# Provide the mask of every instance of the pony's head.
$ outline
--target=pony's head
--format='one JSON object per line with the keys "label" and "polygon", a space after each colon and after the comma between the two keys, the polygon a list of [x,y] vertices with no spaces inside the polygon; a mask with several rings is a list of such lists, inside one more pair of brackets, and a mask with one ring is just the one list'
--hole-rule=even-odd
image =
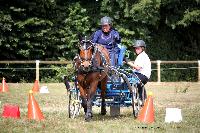
{"label": "pony's head", "polygon": [[89,71],[89,70],[92,65],[93,55],[94,57],[93,52],[94,54],[94,48],[93,44],[90,40],[86,40],[86,38],[82,40],[80,40],[79,45],[79,55],[81,63],[81,67],[83,71]]}

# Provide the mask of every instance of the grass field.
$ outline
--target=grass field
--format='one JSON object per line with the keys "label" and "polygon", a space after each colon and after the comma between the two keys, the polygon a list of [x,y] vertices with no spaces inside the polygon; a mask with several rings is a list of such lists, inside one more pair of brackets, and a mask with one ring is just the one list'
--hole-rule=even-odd
{"label": "grass field", "polygon": [[[42,121],[27,120],[27,114],[28,92],[33,86],[33,84],[9,84],[9,93],[0,93],[0,113],[2,113],[3,105],[8,104],[17,105],[20,107],[21,119],[4,118],[0,117],[0,133],[7,133],[16,132],[20,133],[27,132],[49,132],[66,133],[70,132],[93,133],[109,133],[150,132],[188,132],[193,133],[200,132],[200,88],[198,83],[192,83],[181,82],[177,83],[148,83],[146,86],[147,91],[153,91],[153,96],[155,112],[155,122],[148,125],[141,123],[133,118],[132,114],[131,107],[127,108],[121,108],[121,115],[118,117],[111,117],[109,113],[109,107],[107,107],[107,115],[103,116],[99,115],[100,109],[95,106],[93,111],[94,115],[92,122],[84,122],[83,110],[78,118],[74,119],[68,119],[67,109],[68,97],[65,88],[64,84],[40,84],[43,85],[47,85],[50,92],[49,94],[33,94],[38,103],[46,119]],[[182,109],[183,122],[178,123],[164,123],[165,115],[165,111],[166,107],[176,107]]]}

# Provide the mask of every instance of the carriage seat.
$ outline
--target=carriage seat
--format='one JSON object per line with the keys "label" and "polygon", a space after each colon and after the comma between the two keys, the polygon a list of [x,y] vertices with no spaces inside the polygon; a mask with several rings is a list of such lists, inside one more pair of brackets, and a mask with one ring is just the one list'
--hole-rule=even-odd
{"label": "carriage seat", "polygon": [[126,47],[120,44],[118,44],[118,46],[120,49],[120,51],[118,57],[118,64],[116,65],[121,66],[123,65],[123,60],[125,55]]}
{"label": "carriage seat", "polygon": [[126,47],[120,44],[118,44],[118,48],[113,50],[111,50],[113,49],[109,50],[111,62],[111,66],[116,66],[114,67],[121,66],[123,65],[123,61],[126,49]]}

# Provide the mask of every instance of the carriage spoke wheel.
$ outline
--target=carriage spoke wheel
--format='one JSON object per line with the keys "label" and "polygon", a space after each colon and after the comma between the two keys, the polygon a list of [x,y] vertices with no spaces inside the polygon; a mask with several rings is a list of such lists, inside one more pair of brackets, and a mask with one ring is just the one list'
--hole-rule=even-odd
{"label": "carriage spoke wheel", "polygon": [[81,104],[79,97],[79,95],[78,91],[74,90],[70,90],[69,97],[68,112],[69,118],[72,118],[73,119],[78,116],[80,112]]}
{"label": "carriage spoke wheel", "polygon": [[139,114],[139,112],[141,109],[144,103],[144,102],[139,99],[139,95],[138,90],[136,87],[132,87],[133,91],[132,89],[132,100],[133,114],[135,118],[137,118]]}

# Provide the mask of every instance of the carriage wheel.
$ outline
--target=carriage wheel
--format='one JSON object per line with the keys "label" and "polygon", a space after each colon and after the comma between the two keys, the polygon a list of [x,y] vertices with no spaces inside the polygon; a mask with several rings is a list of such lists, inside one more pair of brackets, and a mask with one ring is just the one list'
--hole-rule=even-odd
{"label": "carriage wheel", "polygon": [[132,87],[133,89],[132,96],[132,100],[133,114],[135,118],[137,118],[140,110],[142,106],[143,102],[141,103],[140,99],[139,101],[139,97],[138,88],[134,86]]}
{"label": "carriage wheel", "polygon": [[142,101],[139,97],[138,88],[134,86],[133,88],[132,86],[133,90],[132,99],[133,113],[134,117],[137,118],[139,114],[139,112],[144,105],[144,103],[146,99],[147,95],[146,97],[146,90],[143,86],[142,89],[143,89],[142,92]]}
{"label": "carriage wheel", "polygon": [[137,117],[139,112],[138,107],[137,100],[136,96],[137,97],[136,95],[138,95],[134,92],[136,92],[134,87],[132,94],[132,101],[133,115],[136,119]]}
{"label": "carriage wheel", "polygon": [[81,103],[79,97],[79,92],[76,90],[70,90],[69,97],[68,112],[69,118],[74,118],[79,115],[81,106]]}

